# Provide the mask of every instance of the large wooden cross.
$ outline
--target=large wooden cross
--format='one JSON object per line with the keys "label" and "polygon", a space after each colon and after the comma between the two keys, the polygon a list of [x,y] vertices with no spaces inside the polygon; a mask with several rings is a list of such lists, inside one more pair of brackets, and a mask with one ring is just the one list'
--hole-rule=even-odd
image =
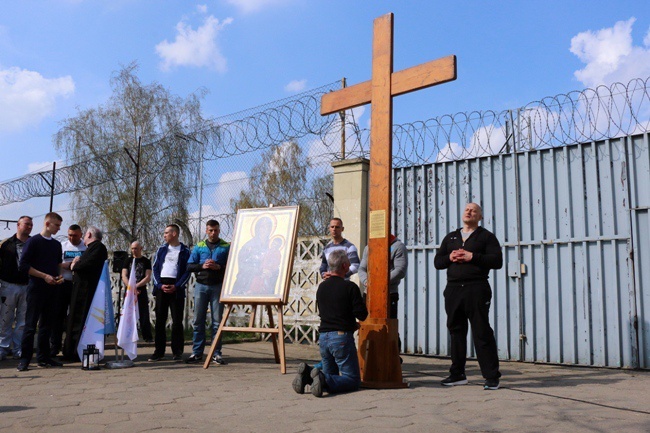
{"label": "large wooden cross", "polygon": [[371,80],[324,95],[321,102],[321,116],[371,103],[370,168],[369,174],[368,287],[369,318],[363,322],[359,335],[359,349],[362,378],[365,385],[383,388],[401,386],[402,382],[397,339],[397,319],[389,319],[389,275],[391,211],[392,147],[392,97],[457,79],[456,57],[452,55],[393,73],[393,14],[389,13],[374,20],[372,75]]}

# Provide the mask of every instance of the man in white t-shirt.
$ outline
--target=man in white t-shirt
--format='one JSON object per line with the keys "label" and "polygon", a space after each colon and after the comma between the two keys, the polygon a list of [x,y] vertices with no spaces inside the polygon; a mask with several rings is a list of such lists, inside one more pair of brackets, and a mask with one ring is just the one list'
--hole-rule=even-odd
{"label": "man in white t-shirt", "polygon": [[171,347],[173,355],[173,359],[177,361],[182,360],[184,346],[183,323],[183,315],[186,285],[190,275],[187,269],[187,265],[190,254],[189,248],[179,241],[180,228],[174,224],[170,224],[165,228],[164,237],[165,242],[158,250],[155,256],[153,266],[153,274],[156,322],[155,327],[155,351],[148,361],[155,362],[164,358],[166,346],[166,325],[169,313],[171,310],[172,324]]}
{"label": "man in white t-shirt", "polygon": [[75,257],[80,256],[86,250],[86,246],[82,239],[83,234],[80,226],[76,224],[69,226],[67,234],[68,238],[61,242],[63,253],[63,261],[60,265],[64,282],[60,285],[55,287],[56,292],[54,319],[50,336],[51,356],[53,358],[57,356],[62,347],[62,337],[69,309],[73,285],[72,281],[73,275],[70,266]]}

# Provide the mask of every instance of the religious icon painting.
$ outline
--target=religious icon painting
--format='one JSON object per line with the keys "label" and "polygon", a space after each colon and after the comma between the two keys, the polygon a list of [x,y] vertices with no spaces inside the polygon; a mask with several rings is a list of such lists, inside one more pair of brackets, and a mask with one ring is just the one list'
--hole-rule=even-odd
{"label": "religious icon painting", "polygon": [[298,206],[249,209],[242,209],[238,211],[221,296],[221,302],[232,303],[287,303],[298,224],[299,210]]}

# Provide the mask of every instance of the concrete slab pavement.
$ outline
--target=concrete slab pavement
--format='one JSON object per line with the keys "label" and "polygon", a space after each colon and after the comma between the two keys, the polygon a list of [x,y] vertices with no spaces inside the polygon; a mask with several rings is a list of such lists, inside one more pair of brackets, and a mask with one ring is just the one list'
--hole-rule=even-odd
{"label": "concrete slab pavement", "polygon": [[163,361],[152,363],[145,361],[152,352],[150,347],[141,348],[134,368],[119,370],[81,371],[79,362],[59,368],[41,368],[34,366],[27,372],[16,372],[17,361],[0,361],[0,430],[10,432],[87,432],[205,431],[216,432],[419,432],[650,432],[650,372],[512,363],[502,363],[502,388],[497,391],[484,391],[477,363],[468,363],[469,385],[449,388],[440,386],[439,381],[447,375],[449,360],[419,356],[404,356],[403,371],[411,387],[399,390],[366,389],[353,393],[315,398],[311,394],[297,395],[290,386],[298,364],[302,360],[312,363],[318,360],[318,347],[287,344],[287,374],[283,376],[274,361],[271,343],[256,342],[224,345],[224,356],[230,364],[223,366],[214,365],[206,371],[199,365],[172,361],[170,355]]}

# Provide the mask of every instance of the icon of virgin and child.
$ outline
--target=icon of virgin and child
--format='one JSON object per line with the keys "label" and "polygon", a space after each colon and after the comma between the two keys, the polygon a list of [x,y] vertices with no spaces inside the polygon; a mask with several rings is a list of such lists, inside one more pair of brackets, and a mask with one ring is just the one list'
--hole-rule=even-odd
{"label": "icon of virgin and child", "polygon": [[277,221],[273,215],[261,215],[252,223],[252,237],[243,246],[240,250],[237,257],[237,275],[232,290],[232,295],[255,296],[268,296],[276,294],[280,295],[279,280],[282,258],[282,250],[286,241],[283,235],[274,234],[277,225]]}

